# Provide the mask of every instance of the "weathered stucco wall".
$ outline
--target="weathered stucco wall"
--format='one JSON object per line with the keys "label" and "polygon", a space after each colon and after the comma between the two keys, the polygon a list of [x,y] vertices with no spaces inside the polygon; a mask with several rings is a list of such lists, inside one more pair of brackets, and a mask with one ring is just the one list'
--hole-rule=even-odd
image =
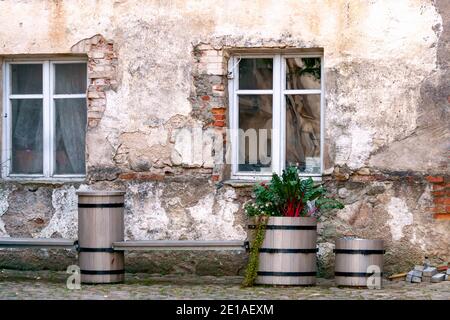
{"label": "weathered stucco wall", "polygon": [[[449,63],[450,6],[448,1],[415,0],[393,1],[184,1],[0,1],[0,57],[27,54],[84,54],[89,57],[90,76],[87,143],[87,180],[79,183],[50,184],[3,182],[0,187],[0,236],[76,237],[76,189],[126,188],[126,237],[132,239],[246,239],[242,202],[250,197],[251,189],[222,183],[227,177],[227,167],[218,165],[210,155],[211,144],[206,143],[193,153],[204,157],[191,157],[192,150],[184,148],[186,136],[177,134],[177,129],[196,128],[212,130],[220,135],[227,125],[227,102],[225,65],[230,52],[235,48],[321,48],[324,52],[326,94],[325,133],[325,184],[348,205],[345,210],[327,216],[321,226],[321,264],[328,273],[332,262],[332,247],[336,237],[348,233],[370,237],[380,237],[386,240],[388,270],[392,271],[421,260],[425,254],[441,262],[449,259],[448,187],[450,78]],[[212,254],[194,259],[173,253],[152,254],[166,259],[144,259],[132,253],[129,257],[130,269],[167,272],[182,271],[205,273],[211,272],[235,273],[241,270],[245,254]],[[12,255],[1,251],[0,264],[14,267],[39,266],[63,268],[73,256],[45,251]],[[58,256],[61,264],[45,262],[38,258],[48,255]]]}

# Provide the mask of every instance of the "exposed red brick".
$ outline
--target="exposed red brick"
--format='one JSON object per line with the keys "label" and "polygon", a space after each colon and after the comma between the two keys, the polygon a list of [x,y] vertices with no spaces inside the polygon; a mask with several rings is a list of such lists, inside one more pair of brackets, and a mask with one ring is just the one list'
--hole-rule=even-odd
{"label": "exposed red brick", "polygon": [[441,204],[450,205],[450,198],[444,197],[440,198],[434,198],[434,203],[437,204]]}
{"label": "exposed red brick", "polygon": [[215,114],[214,117],[215,120],[225,120],[225,115],[221,114]]}
{"label": "exposed red brick", "polygon": [[434,214],[434,218],[438,220],[450,220],[450,213],[436,213],[438,214]]}
{"label": "exposed red brick", "polygon": [[212,108],[211,111],[213,114],[213,115],[218,114],[225,114],[226,110],[226,109],[222,107],[218,107],[216,108]]}
{"label": "exposed red brick", "polygon": [[91,127],[96,127],[98,125],[99,121],[98,119],[88,119],[88,126]]}
{"label": "exposed red brick", "polygon": [[93,90],[92,91],[88,91],[88,98],[93,99],[97,99],[101,98],[102,99],[106,97],[106,96],[105,92],[99,91],[101,90],[96,90],[96,87],[93,86]]}
{"label": "exposed red brick", "polygon": [[137,178],[137,174],[133,172],[129,172],[131,173],[123,173],[119,175],[119,179],[126,180],[135,180]]}
{"label": "exposed red brick", "polygon": [[440,205],[436,206],[431,208],[429,208],[431,212],[436,213],[446,213],[447,211],[445,206],[438,206]]}
{"label": "exposed red brick", "polygon": [[442,190],[443,191],[432,191],[432,195],[436,197],[444,196],[446,195],[446,191]]}
{"label": "exposed red brick", "polygon": [[212,90],[217,91],[224,91],[224,89],[225,89],[223,84],[217,84],[212,86]]}
{"label": "exposed red brick", "polygon": [[216,120],[218,121],[214,121],[214,126],[219,127],[224,127],[225,125],[224,121],[220,120]]}
{"label": "exposed red brick", "polygon": [[381,174],[375,174],[374,176],[375,180],[379,181],[383,181],[387,180],[387,177],[385,175]]}
{"label": "exposed red brick", "polygon": [[216,182],[219,181],[219,175],[212,175],[211,177],[212,181]]}
{"label": "exposed red brick", "polygon": [[209,101],[210,100],[210,96],[204,95],[206,96],[202,96],[201,99],[204,101]]}
{"label": "exposed red brick", "polygon": [[441,176],[427,176],[426,178],[428,182],[433,183],[442,183],[444,182],[444,178]]}
{"label": "exposed red brick", "polygon": [[433,184],[432,189],[434,190],[432,191],[437,191],[446,189],[447,186],[445,185]]}
{"label": "exposed red brick", "polygon": [[[95,35],[89,39],[85,39],[73,46],[72,45],[71,51],[75,53],[80,53],[87,54],[88,58],[88,76],[89,80],[88,89],[88,97],[87,106],[88,112],[93,111],[98,113],[97,120],[102,118],[106,101],[106,96],[105,91],[117,88],[116,73],[116,67],[118,62],[113,41],[105,39],[102,35]],[[88,127],[97,127],[99,120],[93,121],[88,120]]]}
{"label": "exposed red brick", "polygon": [[42,218],[38,217],[39,218],[35,218],[33,221],[37,224],[41,225],[45,223],[45,222]]}
{"label": "exposed red brick", "polygon": [[138,173],[138,178],[139,180],[148,181],[161,181],[164,179],[164,175],[162,174],[153,173],[149,172]]}

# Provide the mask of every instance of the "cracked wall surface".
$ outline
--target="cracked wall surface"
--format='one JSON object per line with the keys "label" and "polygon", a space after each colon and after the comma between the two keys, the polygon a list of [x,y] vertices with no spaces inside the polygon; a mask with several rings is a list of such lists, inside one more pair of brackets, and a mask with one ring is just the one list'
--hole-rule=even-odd
{"label": "cracked wall surface", "polygon": [[[226,182],[230,168],[221,162],[217,142],[228,126],[227,59],[237,49],[323,49],[325,86],[325,173],[323,180],[330,193],[340,197],[347,206],[344,210],[327,215],[321,225],[319,253],[322,273],[329,276],[332,268],[334,239],[345,234],[384,238],[387,248],[387,269],[392,271],[420,261],[426,255],[437,261],[449,260],[449,181],[450,33],[450,4],[447,0],[365,1],[184,1],[41,1],[0,1],[0,60],[18,55],[84,55],[88,60],[90,82],[88,89],[88,126],[86,138],[87,176],[83,181],[46,183],[3,181],[0,186],[0,236],[77,237],[76,189],[126,189],[126,239],[246,239],[245,218],[241,205],[251,197],[251,187]],[[246,254],[213,253],[203,256],[162,252],[143,255],[129,253],[129,270],[231,274],[241,272]],[[48,250],[26,251],[20,255],[4,250],[0,252],[0,265],[19,267],[48,267],[64,269],[62,265],[73,260],[74,254]],[[190,149],[190,132],[208,133],[212,136]],[[53,265],[43,257],[55,257]]]}

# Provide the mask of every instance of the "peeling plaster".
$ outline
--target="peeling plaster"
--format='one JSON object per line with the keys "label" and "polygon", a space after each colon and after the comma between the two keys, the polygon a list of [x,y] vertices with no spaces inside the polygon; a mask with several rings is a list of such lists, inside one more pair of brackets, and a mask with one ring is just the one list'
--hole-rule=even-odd
{"label": "peeling plaster", "polygon": [[9,207],[8,198],[9,195],[11,191],[7,189],[0,189],[0,237],[9,237],[9,235],[6,230],[5,227],[5,223],[2,221],[1,216],[6,213]]}
{"label": "peeling plaster", "polygon": [[413,224],[413,215],[409,210],[406,203],[403,199],[392,197],[386,208],[391,218],[388,222],[391,232],[393,240],[396,241],[400,240],[404,236],[403,229],[407,226]]}
{"label": "peeling plaster", "polygon": [[240,205],[233,200],[236,199],[236,194],[233,189],[229,189],[218,195],[216,200],[216,194],[208,194],[203,198],[194,206],[186,209],[194,220],[197,231],[201,235],[201,239],[210,240],[245,239],[247,235],[245,230],[240,226],[234,226],[235,215],[239,209]]}
{"label": "peeling plaster", "polygon": [[372,143],[372,134],[369,130],[361,128],[357,126],[352,126],[348,129],[348,134],[338,135],[335,144],[336,148],[335,161],[336,165],[342,165],[346,164],[350,169],[355,170],[365,166],[374,147]]}
{"label": "peeling plaster", "polygon": [[162,203],[163,192],[162,188],[158,188],[158,184],[149,184],[147,185],[130,183],[127,187],[127,192],[125,202],[126,207],[125,222],[125,233],[126,239],[141,240],[149,240],[170,239],[170,220],[165,209],[163,208]]}
{"label": "peeling plaster", "polygon": [[[52,205],[54,209],[54,213],[48,225],[38,234],[34,235],[35,237],[46,238],[50,238],[57,234],[59,237],[71,239],[77,239],[78,223],[78,209],[77,205],[78,201],[75,187],[71,186],[65,186],[61,188],[53,190],[52,199]],[[85,187],[80,189],[87,188]]]}

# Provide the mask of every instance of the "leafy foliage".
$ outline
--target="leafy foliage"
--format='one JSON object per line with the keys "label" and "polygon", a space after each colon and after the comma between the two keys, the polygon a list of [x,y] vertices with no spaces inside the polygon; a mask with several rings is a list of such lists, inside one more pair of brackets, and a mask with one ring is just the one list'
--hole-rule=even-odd
{"label": "leafy foliage", "polygon": [[320,80],[321,76],[320,71],[320,59],[316,58],[303,58],[302,60],[304,64],[305,67],[299,71],[300,76],[301,75],[306,74],[310,74],[316,79]]}
{"label": "leafy foliage", "polygon": [[297,167],[292,166],[283,171],[281,177],[275,173],[272,176],[271,182],[268,184],[262,183],[255,185],[254,191],[255,195],[255,202],[245,204],[245,210],[248,216],[254,216],[265,215],[272,216],[285,216],[290,217],[319,216],[323,211],[334,209],[341,209],[345,206],[335,199],[326,197],[326,189],[320,185],[314,185],[312,178],[301,179]]}

